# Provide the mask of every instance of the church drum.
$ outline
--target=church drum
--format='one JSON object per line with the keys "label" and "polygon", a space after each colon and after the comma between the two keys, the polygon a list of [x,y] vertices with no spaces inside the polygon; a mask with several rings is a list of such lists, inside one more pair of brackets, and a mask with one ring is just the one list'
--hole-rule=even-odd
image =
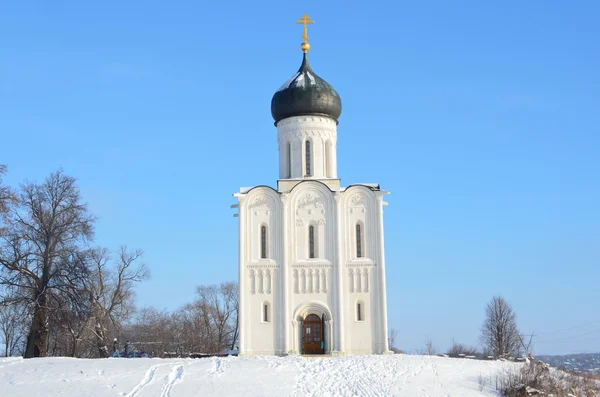
{"label": "church drum", "polygon": [[323,340],[323,326],[322,319],[318,315],[314,314],[309,314],[304,321],[304,354],[323,354],[323,350],[321,347]]}

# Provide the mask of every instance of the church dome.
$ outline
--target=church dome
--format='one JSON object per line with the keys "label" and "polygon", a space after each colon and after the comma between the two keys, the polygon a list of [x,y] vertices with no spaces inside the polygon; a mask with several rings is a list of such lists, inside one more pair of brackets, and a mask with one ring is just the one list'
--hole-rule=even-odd
{"label": "church dome", "polygon": [[330,84],[315,74],[308,63],[307,54],[304,52],[303,62],[297,73],[284,83],[274,95],[271,102],[271,113],[276,123],[285,118],[304,115],[318,115],[332,118],[337,121],[341,113],[341,101],[340,97]]}

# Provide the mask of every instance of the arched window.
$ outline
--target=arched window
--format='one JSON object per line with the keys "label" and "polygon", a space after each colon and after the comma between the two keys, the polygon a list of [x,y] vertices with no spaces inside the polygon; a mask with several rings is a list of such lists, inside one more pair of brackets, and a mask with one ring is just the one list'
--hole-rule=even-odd
{"label": "arched window", "polygon": [[287,171],[287,178],[291,178],[291,143],[288,142],[286,146],[287,146],[287,168],[286,173]]}
{"label": "arched window", "polygon": [[362,301],[358,301],[356,304],[356,321],[365,321],[364,308],[364,304]]}
{"label": "arched window", "polygon": [[356,257],[359,258],[363,257],[362,234],[362,230],[361,225],[360,223],[356,223]]}
{"label": "arched window", "polygon": [[263,224],[260,229],[260,258],[265,260],[268,256],[267,233],[267,227]]}
{"label": "arched window", "polygon": [[305,143],[305,160],[306,164],[305,165],[306,171],[305,175],[307,176],[311,176],[311,145],[310,141],[307,140]]}
{"label": "arched window", "polygon": [[325,156],[326,177],[328,178],[332,178],[333,176],[332,151],[332,144],[330,140],[327,140],[325,146]]}
{"label": "arched window", "polygon": [[314,225],[310,225],[309,228],[309,258],[315,258],[315,229]]}
{"label": "arched window", "polygon": [[270,307],[269,302],[263,302],[262,315],[262,322],[263,322],[267,323],[271,321],[270,318]]}

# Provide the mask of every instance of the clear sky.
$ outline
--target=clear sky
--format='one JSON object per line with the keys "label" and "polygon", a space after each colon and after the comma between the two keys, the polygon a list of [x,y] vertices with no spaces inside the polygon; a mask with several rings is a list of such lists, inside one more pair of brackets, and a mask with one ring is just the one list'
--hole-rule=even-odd
{"label": "clear sky", "polygon": [[16,185],[27,178],[40,181],[59,166],[78,179],[84,197],[97,217],[97,244],[115,249],[121,244],[143,249],[154,278],[139,288],[138,304],[173,309],[193,299],[195,285],[237,280],[237,222],[230,207],[240,186],[277,183],[278,165],[276,130],[270,115],[271,95],[300,67],[302,27],[294,23],[305,11],[316,23],[309,27],[311,66],[341,94],[343,109],[338,131],[338,172],[344,185],[374,181],[391,192],[385,212],[389,326],[399,330],[398,346],[413,352],[430,338],[439,349],[446,349],[453,339],[476,346],[486,301],[500,293],[514,306],[523,333],[537,332],[537,353],[600,352],[600,5],[594,1],[437,2],[269,1],[19,1],[4,1],[0,15],[0,162],[9,165],[8,183]]}

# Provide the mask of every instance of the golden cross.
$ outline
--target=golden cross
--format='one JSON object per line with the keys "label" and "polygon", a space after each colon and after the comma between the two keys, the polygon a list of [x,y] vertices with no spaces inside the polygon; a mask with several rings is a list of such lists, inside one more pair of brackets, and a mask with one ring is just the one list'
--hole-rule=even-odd
{"label": "golden cross", "polygon": [[302,36],[304,40],[303,45],[302,43],[301,48],[305,54],[306,53],[307,53],[310,46],[308,43],[307,28],[307,24],[312,24],[315,22],[309,18],[305,13],[301,18],[301,19],[297,21],[297,24],[303,24],[304,26],[304,31]]}

